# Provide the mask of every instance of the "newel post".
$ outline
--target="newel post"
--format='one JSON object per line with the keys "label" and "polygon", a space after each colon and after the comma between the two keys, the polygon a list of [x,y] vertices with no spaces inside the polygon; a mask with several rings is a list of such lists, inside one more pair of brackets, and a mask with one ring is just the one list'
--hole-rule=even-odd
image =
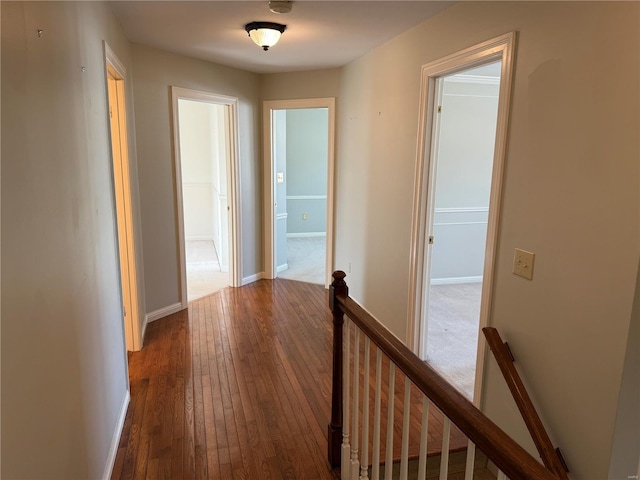
{"label": "newel post", "polygon": [[329,289],[329,305],[333,314],[333,366],[332,389],[331,419],[328,429],[328,459],[332,468],[336,468],[341,465],[342,431],[343,405],[343,334],[344,314],[340,307],[336,297],[348,295],[348,288],[344,280],[346,273],[339,270],[333,273],[333,281]]}

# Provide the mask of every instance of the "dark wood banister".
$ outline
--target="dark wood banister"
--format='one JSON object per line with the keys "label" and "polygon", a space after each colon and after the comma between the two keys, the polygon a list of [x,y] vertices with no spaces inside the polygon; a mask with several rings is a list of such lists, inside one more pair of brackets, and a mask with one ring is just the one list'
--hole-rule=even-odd
{"label": "dark wood banister", "polygon": [[344,315],[335,300],[338,296],[345,297],[348,295],[348,288],[344,280],[346,274],[339,275],[337,271],[333,275],[333,281],[330,287],[329,304],[333,314],[333,365],[332,388],[332,398],[331,419],[328,429],[328,459],[333,469],[341,465],[342,424],[343,412],[343,351],[342,347]]}
{"label": "dark wood banister", "polygon": [[486,327],[482,329],[488,344],[505,379],[510,391],[529,431],[545,466],[555,474],[558,479],[568,480],[565,467],[558,456],[526,389],[513,363],[513,357],[508,347],[502,340],[497,330],[492,327]]}
{"label": "dark wood banister", "polygon": [[[334,326],[338,321],[342,330],[342,322],[345,314],[371,339],[383,353],[388,356],[420,390],[504,473],[512,480],[528,479],[545,480],[559,480],[556,476],[534,458],[437,373],[417,356],[349,296],[345,281],[346,273],[337,270],[333,275],[334,280],[330,289],[330,304],[334,319]],[[330,443],[337,440],[331,437],[337,431],[342,432],[342,388],[333,390],[332,407],[332,423],[329,427],[330,438],[329,451],[329,462],[334,467],[340,466],[340,450]],[[342,350],[342,335],[338,338],[334,331],[334,357],[333,386],[337,383],[337,375],[342,381],[342,362],[337,363],[335,350]],[[333,409],[340,405],[339,421]]]}

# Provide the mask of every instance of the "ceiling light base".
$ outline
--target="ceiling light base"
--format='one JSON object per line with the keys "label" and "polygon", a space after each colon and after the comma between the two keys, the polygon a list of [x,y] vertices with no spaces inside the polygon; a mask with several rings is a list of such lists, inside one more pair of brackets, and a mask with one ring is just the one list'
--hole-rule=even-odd
{"label": "ceiling light base", "polygon": [[271,0],[269,3],[269,8],[271,12],[281,14],[285,14],[291,12],[292,8],[292,1]]}

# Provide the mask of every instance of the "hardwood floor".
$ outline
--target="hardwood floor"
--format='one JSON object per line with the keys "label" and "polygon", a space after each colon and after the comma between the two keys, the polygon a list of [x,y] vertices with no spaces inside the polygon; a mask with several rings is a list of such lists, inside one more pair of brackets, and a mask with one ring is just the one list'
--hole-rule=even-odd
{"label": "hardwood floor", "polygon": [[[129,354],[131,399],[111,479],[161,478],[166,479],[326,479],[337,478],[328,465],[326,435],[330,412],[331,358],[331,315],[327,306],[327,294],[322,286],[280,279],[273,281],[264,280],[238,289],[228,288],[191,303],[188,309],[148,325],[144,350]],[[433,447],[440,444],[442,417],[431,409],[429,436]],[[455,430],[451,442],[451,450],[461,450],[467,441]],[[402,401],[404,378],[400,375],[396,381],[396,406]],[[396,413],[396,444],[399,454],[401,417]],[[418,425],[421,410],[412,406],[412,425]],[[415,404],[422,403],[416,394]]]}

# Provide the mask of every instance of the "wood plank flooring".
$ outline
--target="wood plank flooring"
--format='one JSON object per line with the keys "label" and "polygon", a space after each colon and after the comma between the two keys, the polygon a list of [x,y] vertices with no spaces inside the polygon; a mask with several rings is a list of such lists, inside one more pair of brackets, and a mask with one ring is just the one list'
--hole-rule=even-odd
{"label": "wood plank flooring", "polygon": [[[129,354],[131,399],[111,479],[330,479],[338,477],[328,467],[326,434],[330,413],[331,359],[331,315],[327,306],[327,293],[322,286],[279,279],[272,281],[263,280],[241,288],[228,288],[189,304],[189,309],[154,322],[147,327],[144,350]],[[442,416],[432,408],[429,427],[430,454],[436,454],[441,441]],[[412,397],[411,425],[420,425],[421,400],[415,391]],[[402,416],[396,410],[394,456],[399,457]],[[451,440],[451,450],[463,449],[467,440],[454,429]],[[398,373],[396,381],[396,409],[402,402],[404,377]]]}

